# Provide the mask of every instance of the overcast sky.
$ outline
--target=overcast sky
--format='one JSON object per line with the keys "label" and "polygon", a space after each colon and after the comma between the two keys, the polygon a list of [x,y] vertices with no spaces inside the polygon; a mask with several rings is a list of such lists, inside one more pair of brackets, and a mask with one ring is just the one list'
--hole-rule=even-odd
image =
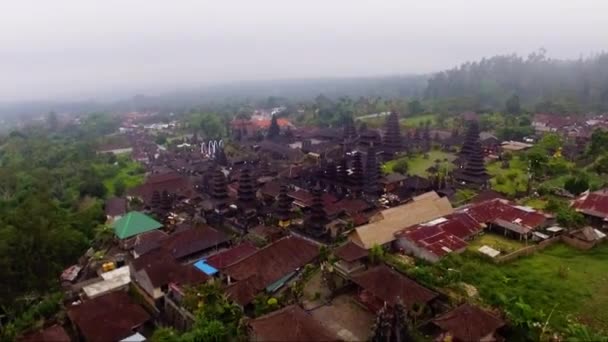
{"label": "overcast sky", "polygon": [[0,5],[0,102],[31,99],[62,99],[116,95],[129,96],[135,93],[228,81],[246,80],[424,73],[444,69],[465,61],[500,54],[516,52],[525,55],[544,46],[551,57],[571,58],[603,51],[608,43],[608,1],[604,0],[372,0],[241,0],[1,0]]}

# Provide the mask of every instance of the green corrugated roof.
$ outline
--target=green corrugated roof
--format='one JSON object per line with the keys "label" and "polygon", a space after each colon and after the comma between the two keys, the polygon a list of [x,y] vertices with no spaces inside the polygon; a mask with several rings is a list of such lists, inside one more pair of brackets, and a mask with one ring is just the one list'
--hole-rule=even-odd
{"label": "green corrugated roof", "polygon": [[153,219],[146,215],[140,212],[134,211],[130,212],[113,223],[114,232],[118,238],[123,239],[162,227],[162,224]]}

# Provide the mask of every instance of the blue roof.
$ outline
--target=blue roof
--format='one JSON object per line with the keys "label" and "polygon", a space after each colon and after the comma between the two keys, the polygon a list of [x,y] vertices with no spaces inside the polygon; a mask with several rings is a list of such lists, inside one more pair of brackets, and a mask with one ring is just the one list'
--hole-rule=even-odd
{"label": "blue roof", "polygon": [[218,271],[217,269],[208,264],[207,264],[205,259],[201,259],[203,260],[200,260],[195,263],[194,264],[195,267],[207,275],[213,275],[217,273]]}

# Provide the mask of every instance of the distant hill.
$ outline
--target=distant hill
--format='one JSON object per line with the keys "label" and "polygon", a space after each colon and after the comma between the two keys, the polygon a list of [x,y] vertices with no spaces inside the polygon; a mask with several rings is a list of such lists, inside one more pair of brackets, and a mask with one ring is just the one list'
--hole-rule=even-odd
{"label": "distant hill", "polygon": [[435,74],[429,79],[425,94],[426,100],[452,99],[456,98],[465,99],[469,109],[504,109],[507,99],[515,95],[519,97],[521,104],[532,110],[557,113],[589,111],[602,112],[608,111],[608,54],[604,53],[592,57],[575,60],[559,60],[547,58],[542,50],[525,58],[514,55],[497,56],[479,61],[466,63],[452,69]]}

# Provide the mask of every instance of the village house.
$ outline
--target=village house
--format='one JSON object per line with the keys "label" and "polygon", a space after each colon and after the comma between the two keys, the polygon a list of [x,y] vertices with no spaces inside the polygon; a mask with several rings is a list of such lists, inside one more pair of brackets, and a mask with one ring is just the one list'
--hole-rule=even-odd
{"label": "village house", "polygon": [[342,340],[320,322],[316,320],[297,305],[291,305],[284,308],[249,321],[247,323],[250,333],[250,337],[251,341],[337,341]]}
{"label": "village house", "polygon": [[337,272],[344,277],[349,277],[349,275],[365,268],[364,262],[367,258],[369,254],[367,250],[354,243],[351,241],[347,241],[347,242],[338,247],[334,250],[334,254],[339,260],[334,265]]}
{"label": "village house", "polygon": [[67,316],[72,323],[79,336],[89,342],[94,342],[119,341],[134,335],[143,328],[144,324],[150,320],[150,315],[140,306],[134,303],[127,293],[123,291],[114,292],[67,307]]}
{"label": "village house", "polygon": [[527,240],[532,238],[534,232],[544,228],[550,221],[548,216],[529,207],[517,205],[503,199],[496,199],[472,204],[459,209],[458,212],[466,213],[478,222],[487,226],[487,230],[518,240]]}
{"label": "village house", "polygon": [[462,342],[477,341],[492,342],[505,340],[496,331],[505,326],[505,322],[501,319],[490,313],[476,306],[466,303],[458,307],[433,319],[431,323],[441,331],[435,334],[435,341],[447,341]]}
{"label": "village house", "polygon": [[112,227],[116,237],[121,242],[119,242],[122,248],[126,248],[134,242],[131,239],[141,234],[161,228],[162,224],[158,222],[146,215],[140,212],[132,211],[112,223]]}
{"label": "village house", "polygon": [[134,260],[129,263],[130,272],[133,283],[150,306],[157,306],[162,307],[162,299],[169,289],[169,285],[176,284],[180,286],[200,284],[209,281],[211,278],[203,272],[192,265],[183,265],[174,260],[173,257],[164,250],[159,249],[148,253]]}
{"label": "village house", "polygon": [[482,231],[483,225],[478,222],[466,213],[456,213],[442,217],[423,223],[409,227],[396,234],[397,239],[396,244],[396,248],[408,254],[412,254],[417,257],[432,262],[437,262],[443,257],[450,253],[460,253],[464,251],[468,245],[466,241],[478,234]]}
{"label": "village house", "polygon": [[155,174],[149,175],[144,183],[128,190],[127,192],[128,196],[140,198],[147,206],[151,206],[153,197],[155,193],[161,194],[165,191],[170,195],[180,198],[189,198],[195,194],[195,191],[193,185],[188,178],[176,172],[168,172],[170,173]]}
{"label": "village house", "polygon": [[576,248],[583,250],[588,250],[594,247],[606,239],[606,234],[597,229],[590,227],[584,227],[584,228],[576,230],[567,234],[562,236],[563,241]]}
{"label": "village house", "polygon": [[113,222],[121,217],[126,214],[127,210],[127,201],[123,198],[113,197],[106,200],[104,206],[104,210],[106,217],[107,222]]}
{"label": "village house", "polygon": [[[305,265],[314,261],[319,256],[319,246],[316,244],[302,238],[293,236],[287,236],[228,266],[222,272],[228,285],[229,293],[239,293],[246,291],[254,295],[246,300],[252,300],[255,294],[265,291],[269,293],[276,292],[297,275]],[[240,304],[245,304],[243,299]]]}
{"label": "village house", "polygon": [[224,233],[206,225],[202,225],[171,234],[165,239],[160,242],[159,248],[164,250],[176,260],[182,262],[197,259],[205,255],[211,254],[227,247],[230,242],[230,237]]}
{"label": "village house", "polygon": [[65,330],[61,325],[56,324],[49,327],[39,330],[35,332],[31,332],[20,338],[16,341],[23,342],[72,342],[70,337]]}
{"label": "village house", "polygon": [[578,212],[584,215],[587,219],[589,224],[594,227],[602,229],[606,227],[606,223],[608,220],[608,187],[594,192],[585,192],[572,203],[572,207]]}
{"label": "village house", "polygon": [[407,310],[412,310],[417,307],[424,306],[429,307],[433,312],[433,302],[438,298],[438,294],[426,288],[407,277],[383,264],[368,270],[351,275],[351,279],[358,289],[356,299],[371,311],[377,313],[385,304],[392,309],[397,303],[401,302]]}
{"label": "village house", "polygon": [[532,126],[534,127],[535,131],[539,133],[558,132],[563,130],[570,126],[576,125],[578,121],[575,117],[559,115],[551,114],[544,114],[540,113],[534,115],[532,122]]}
{"label": "village house", "polygon": [[390,245],[395,239],[394,234],[405,228],[440,217],[451,214],[453,209],[448,199],[439,197],[434,191],[414,197],[411,202],[400,206],[384,210],[371,217],[368,224],[358,227],[350,234],[349,239],[360,246],[366,249],[371,249],[374,245],[385,246]]}

